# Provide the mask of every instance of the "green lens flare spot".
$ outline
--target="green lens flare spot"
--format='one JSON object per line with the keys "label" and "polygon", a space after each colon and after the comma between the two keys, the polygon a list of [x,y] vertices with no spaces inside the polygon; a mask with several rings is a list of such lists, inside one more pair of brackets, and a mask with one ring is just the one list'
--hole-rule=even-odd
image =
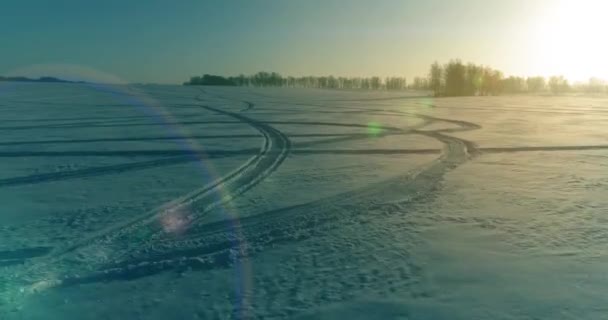
{"label": "green lens flare spot", "polygon": [[433,103],[434,103],[433,99],[424,99],[419,103],[423,106],[427,108],[431,108],[433,107]]}
{"label": "green lens flare spot", "polygon": [[383,132],[383,128],[382,127],[379,123],[375,122],[369,122],[367,127],[367,131],[369,135],[373,136],[377,136],[381,134]]}

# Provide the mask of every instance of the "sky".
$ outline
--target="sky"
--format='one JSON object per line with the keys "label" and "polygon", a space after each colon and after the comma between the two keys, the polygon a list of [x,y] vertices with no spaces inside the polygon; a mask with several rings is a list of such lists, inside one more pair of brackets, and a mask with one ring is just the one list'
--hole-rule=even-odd
{"label": "sky", "polygon": [[0,15],[0,75],[87,77],[105,81],[180,83],[192,76],[205,73],[225,75],[250,74],[259,71],[275,71],[284,75],[389,76],[425,76],[432,61],[446,62],[454,58],[494,67],[510,75],[524,76],[562,74],[577,80],[595,76],[608,78],[608,48],[601,40],[608,25],[598,12],[608,7],[603,0],[417,0],[208,0],[3,0]]}

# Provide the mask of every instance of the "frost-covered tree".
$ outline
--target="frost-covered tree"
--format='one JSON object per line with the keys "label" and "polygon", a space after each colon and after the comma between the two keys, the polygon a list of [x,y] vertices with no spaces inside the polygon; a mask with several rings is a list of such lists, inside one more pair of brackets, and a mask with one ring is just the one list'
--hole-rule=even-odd
{"label": "frost-covered tree", "polygon": [[445,95],[450,96],[462,96],[466,94],[465,88],[466,80],[466,69],[460,60],[451,60],[445,67]]}
{"label": "frost-covered tree", "polygon": [[536,93],[540,92],[545,91],[546,87],[546,81],[544,77],[538,76],[536,77],[528,77],[526,80],[527,87],[527,91],[531,93]]}
{"label": "frost-covered tree", "polygon": [[549,87],[551,91],[555,94],[565,93],[565,92],[569,91],[570,87],[568,80],[564,78],[564,77],[560,75],[561,76],[554,76],[550,77],[549,82]]}
{"label": "frost-covered tree", "polygon": [[438,62],[434,62],[431,66],[430,68],[429,75],[429,86],[436,96],[442,95],[444,90],[443,85],[443,70],[441,66],[440,66]]}

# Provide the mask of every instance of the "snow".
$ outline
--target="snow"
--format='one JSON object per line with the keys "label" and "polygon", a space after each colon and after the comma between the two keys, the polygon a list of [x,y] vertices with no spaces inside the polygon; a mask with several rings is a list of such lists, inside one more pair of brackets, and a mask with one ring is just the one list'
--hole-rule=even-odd
{"label": "snow", "polygon": [[5,319],[242,319],[600,319],[606,316],[608,220],[604,215],[608,206],[607,140],[608,100],[596,97],[529,96],[432,98],[420,92],[367,92],[265,88],[204,88],[160,85],[106,86],[71,84],[5,84],[1,91],[0,184],[0,318]]}

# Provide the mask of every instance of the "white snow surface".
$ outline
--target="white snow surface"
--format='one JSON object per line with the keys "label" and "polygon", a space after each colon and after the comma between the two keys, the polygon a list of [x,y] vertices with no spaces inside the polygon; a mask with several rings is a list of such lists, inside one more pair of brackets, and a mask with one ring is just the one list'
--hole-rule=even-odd
{"label": "white snow surface", "polygon": [[608,319],[608,216],[608,98],[571,96],[528,96],[433,98],[422,92],[370,92],[264,88],[192,87],[179,86],[0,83],[0,159],[0,319]]}

